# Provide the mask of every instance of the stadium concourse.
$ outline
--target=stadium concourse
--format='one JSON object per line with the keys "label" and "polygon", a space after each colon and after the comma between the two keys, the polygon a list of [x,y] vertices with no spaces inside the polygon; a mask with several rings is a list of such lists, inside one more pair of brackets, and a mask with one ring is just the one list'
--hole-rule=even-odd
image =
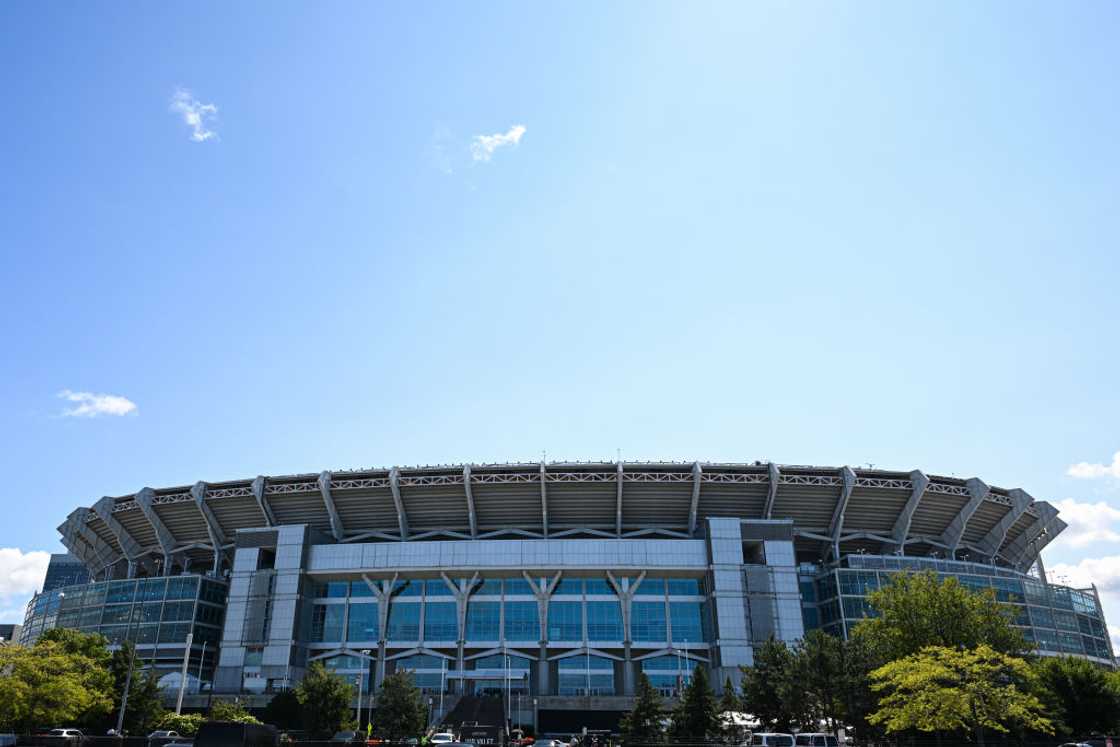
{"label": "stadium concourse", "polygon": [[678,690],[698,663],[710,669],[713,682],[737,681],[740,665],[751,664],[753,647],[772,636],[791,642],[817,626],[841,636],[869,610],[865,596],[900,572],[927,569],[987,589],[1016,608],[1016,622],[1041,655],[1076,655],[1111,666],[1114,659],[1096,591],[1048,584],[1039,553],[1065,526],[1054,507],[1019,489],[994,488],[982,481],[885,470],[782,465],[778,464],[656,463],[535,463],[395,468],[280,476],[144,490],[74,509],[59,528],[66,547],[86,564],[93,581],[43,593],[30,602],[22,636],[27,642],[56,625],[100,631],[115,645],[133,639],[144,662],[168,673],[179,668],[185,653],[198,684],[220,694],[266,697],[297,682],[313,660],[360,682],[363,693],[374,693],[386,674],[405,668],[446,714],[460,697],[502,692],[525,723],[563,723],[565,712],[591,710],[608,723],[629,707],[639,671],[669,696]]}

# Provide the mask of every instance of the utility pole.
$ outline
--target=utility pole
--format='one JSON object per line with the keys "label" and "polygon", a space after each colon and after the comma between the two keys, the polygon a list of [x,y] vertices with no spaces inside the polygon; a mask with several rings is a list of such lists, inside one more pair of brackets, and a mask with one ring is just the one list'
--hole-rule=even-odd
{"label": "utility pole", "polygon": [[118,736],[122,736],[123,725],[132,676],[133,671],[135,664],[135,645],[131,645],[131,653],[127,675],[116,727],[116,732]]}
{"label": "utility pole", "polygon": [[188,672],[189,657],[193,640],[193,631],[187,634],[181,672],[181,677],[175,711],[176,715],[180,715],[185,692],[186,680]]}

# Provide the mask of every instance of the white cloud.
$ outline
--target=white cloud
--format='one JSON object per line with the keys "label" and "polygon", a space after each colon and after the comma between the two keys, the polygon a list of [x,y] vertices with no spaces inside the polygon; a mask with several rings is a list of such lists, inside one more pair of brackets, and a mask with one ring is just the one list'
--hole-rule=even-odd
{"label": "white cloud", "polygon": [[1094,503],[1080,502],[1073,499],[1066,499],[1056,502],[1059,515],[1069,526],[1055,539],[1055,543],[1060,543],[1074,547],[1083,547],[1097,541],[1118,542],[1120,538],[1120,509],[1102,501]]}
{"label": "white cloud", "polygon": [[170,107],[171,111],[180,115],[185,123],[191,130],[191,139],[195,142],[203,142],[217,137],[217,132],[207,128],[207,121],[212,122],[217,116],[217,107],[213,104],[203,104],[193,96],[189,90],[179,88],[173,95]]}
{"label": "white cloud", "polygon": [[1080,462],[1067,468],[1067,475],[1075,478],[1084,479],[1089,479],[1105,477],[1111,477],[1120,478],[1120,450],[1113,455],[1112,463],[1107,465],[1099,463]]}
{"label": "white cloud", "polygon": [[41,551],[24,552],[17,548],[0,548],[0,622],[9,622],[22,623],[27,602],[31,595],[40,589],[45,576],[50,557],[49,553]]}
{"label": "white cloud", "polygon": [[471,145],[471,152],[474,162],[486,162],[490,160],[494,152],[500,147],[511,145],[516,146],[526,131],[526,127],[522,125],[514,125],[507,132],[490,135],[476,135],[473,139]]}
{"label": "white cloud", "polygon": [[63,410],[62,417],[97,417],[103,415],[122,416],[137,412],[137,405],[125,397],[117,395],[92,393],[88,392],[76,392],[69,390],[59,392],[58,397],[74,404],[74,406]]}

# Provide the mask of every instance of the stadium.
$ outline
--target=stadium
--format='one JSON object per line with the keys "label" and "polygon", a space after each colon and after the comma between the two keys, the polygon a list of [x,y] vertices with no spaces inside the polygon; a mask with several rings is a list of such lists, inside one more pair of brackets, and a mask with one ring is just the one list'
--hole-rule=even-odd
{"label": "stadium", "polygon": [[394,468],[279,476],[143,490],[73,510],[59,528],[64,545],[90,569],[92,582],[42,593],[29,604],[22,637],[26,643],[56,625],[100,631],[114,644],[135,640],[141,657],[159,670],[178,671],[186,650],[192,690],[264,698],[297,682],[312,660],[360,682],[363,693],[374,693],[386,674],[405,667],[445,714],[463,697],[504,690],[522,722],[563,730],[574,711],[597,714],[607,726],[629,707],[638,671],[671,697],[698,663],[710,669],[713,682],[738,681],[739,666],[751,664],[753,647],[772,636],[791,642],[817,626],[841,636],[870,611],[865,596],[901,571],[930,569],[1016,605],[1016,622],[1040,655],[1076,655],[1110,666],[1114,661],[1097,592],[1047,583],[1040,552],[1066,526],[1053,506],[1019,489],[1003,489],[972,479],[880,470],[749,463],[626,463],[534,463]]}

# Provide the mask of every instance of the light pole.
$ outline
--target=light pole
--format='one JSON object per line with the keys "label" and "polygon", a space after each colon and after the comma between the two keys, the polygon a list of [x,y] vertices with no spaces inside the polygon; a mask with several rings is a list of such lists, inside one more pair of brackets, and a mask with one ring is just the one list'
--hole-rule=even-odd
{"label": "light pole", "polygon": [[[365,678],[368,676],[370,649],[362,649],[358,652],[364,656],[363,661],[364,662],[362,670],[361,679],[359,683],[358,712],[358,728],[361,729],[362,686]],[[371,686],[370,693],[370,706],[368,710],[371,718],[373,707],[373,692]]]}
{"label": "light pole", "polygon": [[185,647],[181,671],[181,678],[179,688],[175,713],[180,716],[184,696],[189,659],[193,638],[193,631],[188,633],[185,643]]}
{"label": "light pole", "polygon": [[135,664],[135,645],[133,644],[130,657],[129,668],[126,676],[126,680],[116,727],[117,736],[121,736],[132,676],[132,674]]}

